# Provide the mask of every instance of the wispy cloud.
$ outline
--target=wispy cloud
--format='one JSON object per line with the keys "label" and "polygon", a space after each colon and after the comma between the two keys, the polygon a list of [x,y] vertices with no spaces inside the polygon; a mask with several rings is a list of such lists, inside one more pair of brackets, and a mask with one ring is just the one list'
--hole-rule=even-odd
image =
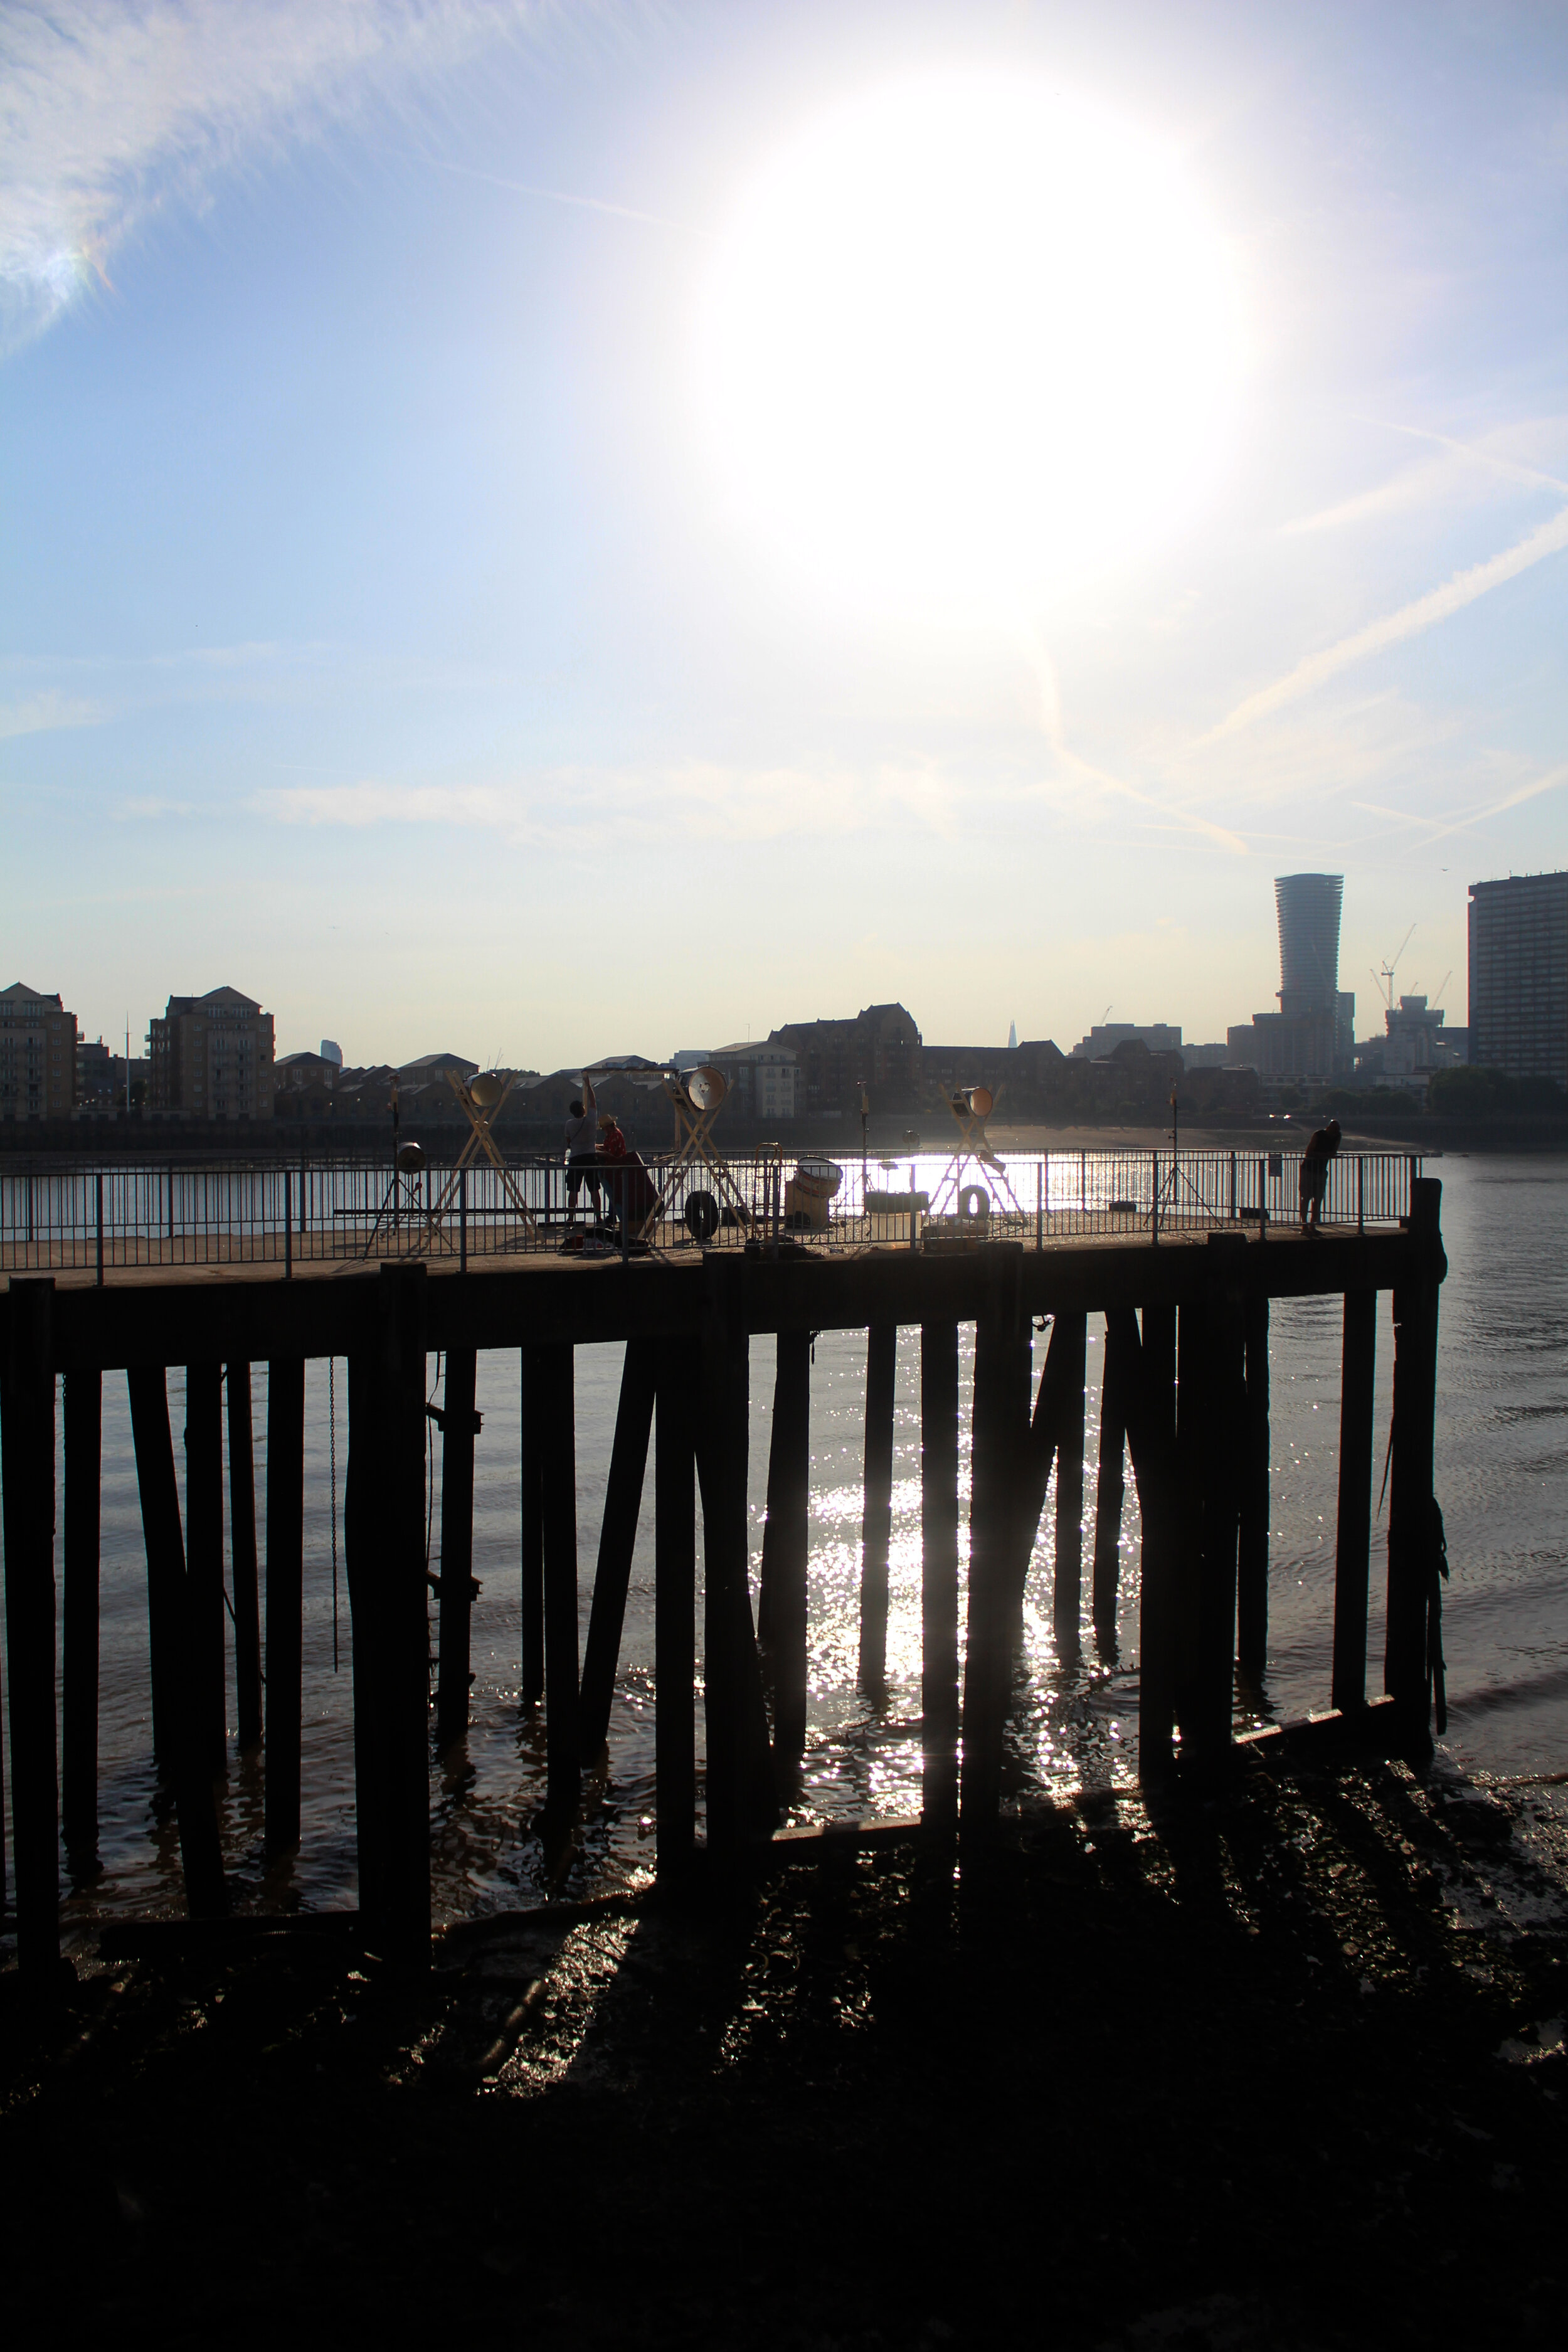
{"label": "wispy cloud", "polygon": [[157,821],[171,817],[190,817],[197,813],[195,803],[151,795],[132,798],[122,803],[113,813],[119,822],[140,822]]}
{"label": "wispy cloud", "polygon": [[349,783],[284,787],[258,792],[248,802],[251,813],[278,823],[363,830],[381,826],[443,826],[499,832],[517,845],[576,853],[664,844],[676,839],[712,845],[763,842],[807,832],[821,835],[857,832],[898,810],[913,815],[932,831],[942,831],[950,819],[952,791],[932,771],[918,766],[882,766],[868,775],[829,768],[742,768],[692,761],[660,767],[551,770],[500,782],[402,782],[366,779]]}
{"label": "wispy cloud", "polygon": [[47,689],[9,704],[0,704],[0,739],[96,725],[110,715],[100,702]]}
{"label": "wispy cloud", "polygon": [[1436,589],[1299,662],[1288,674],[1238,704],[1204,740],[1212,741],[1239,731],[1379,651],[1410,638],[1460,611],[1494,588],[1511,580],[1568,545],[1568,509],[1567,506],[1511,547],[1458,573]]}
{"label": "wispy cloud", "polygon": [[427,102],[434,83],[497,42],[533,39],[564,21],[549,0],[63,0],[49,8],[11,5],[0,24],[0,347],[13,346],[47,327],[84,288],[105,282],[114,248],[152,212],[169,199],[197,201],[216,173],[321,132],[335,121],[377,110],[405,113]]}

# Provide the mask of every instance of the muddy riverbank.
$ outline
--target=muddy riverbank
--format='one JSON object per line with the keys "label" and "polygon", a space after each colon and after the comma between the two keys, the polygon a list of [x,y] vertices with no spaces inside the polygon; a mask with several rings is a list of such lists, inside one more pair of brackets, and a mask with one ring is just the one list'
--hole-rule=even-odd
{"label": "muddy riverbank", "polygon": [[897,1842],[865,1850],[835,1837],[783,1854],[748,1887],[678,1910],[647,1895],[449,1929],[428,1983],[412,1984],[330,1929],[267,1944],[90,1961],[55,2007],[37,2011],[2,1977],[5,2302],[68,2333],[181,2343],[397,2335],[437,2326],[541,2347],[1079,2345],[1246,2347],[1557,2341],[1568,2272],[1563,2230],[1568,1807],[1558,1781],[1496,1790],[1380,1767],[1277,1786],[1258,1769],[1226,1800],[1152,1822],[1131,1796],[1042,1808],[959,1878]]}

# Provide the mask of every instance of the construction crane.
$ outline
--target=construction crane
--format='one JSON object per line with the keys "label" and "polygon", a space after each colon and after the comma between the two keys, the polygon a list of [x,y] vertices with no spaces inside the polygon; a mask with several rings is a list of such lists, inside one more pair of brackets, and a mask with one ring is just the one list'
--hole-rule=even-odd
{"label": "construction crane", "polygon": [[1394,985],[1395,971],[1415,927],[1413,921],[1394,956],[1390,960],[1385,958],[1381,972],[1375,971],[1372,972],[1387,1013],[1392,1010],[1394,1000]]}

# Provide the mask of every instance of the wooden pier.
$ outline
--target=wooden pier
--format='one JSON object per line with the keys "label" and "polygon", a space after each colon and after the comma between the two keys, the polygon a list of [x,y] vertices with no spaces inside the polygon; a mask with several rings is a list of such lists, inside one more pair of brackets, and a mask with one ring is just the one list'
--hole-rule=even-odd
{"label": "wooden pier", "polygon": [[[90,1851],[96,1818],[100,1437],[102,1375],[127,1374],[147,1560],[153,1743],[175,1804],[189,1909],[212,1917],[226,1908],[214,1784],[225,1750],[222,1422],[226,1385],[237,1675],[241,1739],[263,1741],[267,1845],[283,1853],[300,1840],[304,1362],[347,1359],[348,1451],[344,1530],[350,1605],[361,1921],[380,1949],[420,1960],[431,1928],[429,1755],[467,1726],[477,1351],[518,1352],[522,1383],[521,1703],[544,1710],[550,1822],[564,1835],[605,1736],[649,1448],[654,1455],[657,1822],[659,1875],[679,1884],[697,1853],[695,1513],[702,1510],[707,1867],[733,1866],[774,1832],[806,1726],[811,1334],[868,1330],[860,1673],[873,1693],[885,1672],[894,1378],[899,1348],[919,1348],[922,1528],[922,1827],[978,1843],[994,1832],[1026,1578],[1055,1477],[1057,1639],[1076,1643],[1081,1607],[1086,1329],[1102,1317],[1106,1339],[1090,1591],[1096,1627],[1114,1627],[1126,1444],[1142,1519],[1139,1752],[1144,1782],[1176,1787],[1222,1768],[1234,1748],[1235,1692],[1257,1685],[1268,1651],[1268,1304],[1305,1294],[1343,1297],[1344,1344],[1331,1712],[1303,1731],[1253,1734],[1253,1747],[1352,1738],[1419,1759],[1430,1752],[1429,1617],[1439,1537],[1433,1496],[1440,1184],[1415,1179],[1402,1228],[1300,1234],[1240,1225],[1188,1239],[875,1249],[847,1256],[754,1245],[669,1262],[532,1262],[457,1272],[405,1262],[288,1281],[269,1267],[80,1286],[18,1276],[0,1297],[0,1380],[11,1819],[7,1895],[25,1973],[58,1963],[59,1834]],[[617,1340],[626,1347],[584,1655],[580,1657],[573,1348]],[[1392,1292],[1394,1347],[1386,1644],[1380,1698],[1368,1701],[1366,1658],[1376,1297]],[[752,1620],[746,1495],[751,1341],[775,1334],[777,1364],[758,1624]],[[432,1693],[426,1548],[426,1358],[446,1353],[438,1683]],[[967,1618],[960,1626],[959,1329],[975,1326]],[[264,1630],[250,1449],[250,1366],[268,1364]],[[56,1381],[64,1381],[63,1702],[56,1726]],[[183,1525],[166,1400],[169,1365],[187,1368],[187,1492]]]}

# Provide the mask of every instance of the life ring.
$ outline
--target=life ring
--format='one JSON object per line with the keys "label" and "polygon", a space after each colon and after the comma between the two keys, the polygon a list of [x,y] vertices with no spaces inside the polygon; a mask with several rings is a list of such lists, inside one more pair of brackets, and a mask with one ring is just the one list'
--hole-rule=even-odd
{"label": "life ring", "polygon": [[712,1192],[704,1190],[696,1190],[689,1194],[684,1210],[684,1222],[695,1240],[703,1244],[710,1240],[721,1223],[720,1206]]}
{"label": "life ring", "polygon": [[959,1196],[958,1210],[961,1219],[983,1224],[988,1221],[991,1206],[990,1198],[984,1188],[977,1183],[963,1188]]}

